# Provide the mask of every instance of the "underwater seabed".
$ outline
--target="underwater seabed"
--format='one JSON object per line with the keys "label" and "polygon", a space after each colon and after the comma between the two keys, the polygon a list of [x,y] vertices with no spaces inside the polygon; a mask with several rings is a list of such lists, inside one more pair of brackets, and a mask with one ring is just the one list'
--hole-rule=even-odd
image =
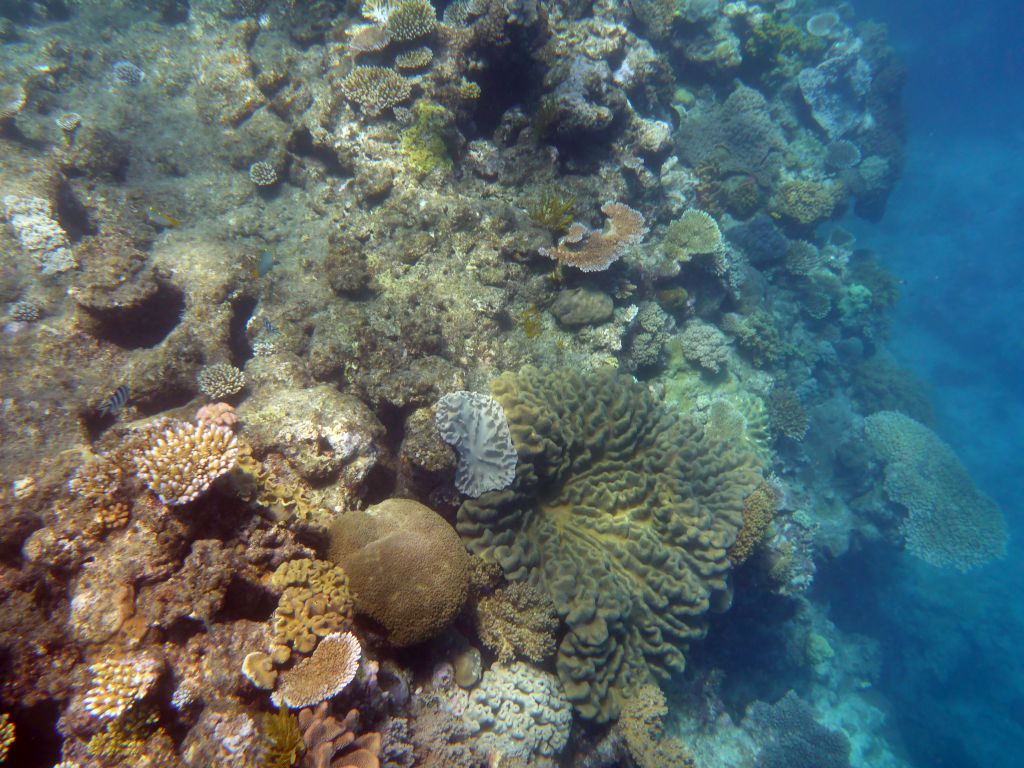
{"label": "underwater seabed", "polygon": [[[944,223],[917,242],[857,224],[858,215],[913,230],[923,224],[891,194],[904,165],[903,68],[881,25],[820,1],[577,0],[317,0],[0,1],[0,410],[0,763],[36,768],[908,768],[987,749],[988,726],[932,744],[924,738],[944,706],[963,716],[1001,666],[1018,671],[1011,643],[1016,620],[1006,578],[1004,513],[981,492],[999,472],[967,443],[950,439],[965,416],[941,401],[937,418],[913,366],[932,348],[892,324],[913,326],[911,248],[980,247]],[[1004,684],[997,696],[1008,716],[991,726],[1013,735],[1024,707]],[[944,318],[954,296],[937,291],[926,309]],[[964,207],[955,197],[938,207],[947,223]],[[981,390],[946,368],[967,399]],[[995,491],[1009,511],[1020,494]],[[995,407],[976,419],[996,429]],[[968,286],[954,270],[941,284]]]}

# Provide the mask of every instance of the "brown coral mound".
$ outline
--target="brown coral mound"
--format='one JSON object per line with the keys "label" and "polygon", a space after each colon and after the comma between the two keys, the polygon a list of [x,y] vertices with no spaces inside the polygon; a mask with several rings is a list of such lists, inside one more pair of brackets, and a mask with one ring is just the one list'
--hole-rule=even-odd
{"label": "brown coral mound", "polygon": [[582,225],[573,223],[554,249],[541,248],[539,253],[564,265],[575,267],[584,272],[603,271],[622,256],[627,246],[641,242],[647,231],[644,217],[641,213],[621,203],[607,201],[600,210],[608,218],[603,231],[591,231]]}
{"label": "brown coral mound", "polygon": [[505,410],[520,460],[513,486],[465,502],[459,510],[458,529],[472,552],[501,565],[510,579],[527,581],[548,594],[569,630],[559,646],[556,667],[568,696],[583,717],[605,723],[618,715],[620,702],[646,683],[683,670],[686,644],[705,635],[705,615],[714,599],[727,593],[728,551],[742,522],[743,499],[760,483],[760,472],[752,456],[664,410],[645,388],[628,377],[606,370],[584,375],[569,371],[545,372],[529,367],[496,379],[491,388]]}
{"label": "brown coral mound", "polygon": [[408,499],[389,499],[366,510],[349,512],[339,518],[330,530],[330,558],[344,568],[359,611],[383,626],[391,643],[400,647],[412,645],[434,637],[449,625],[462,608],[468,595],[469,558],[457,534],[445,520],[428,507]]}
{"label": "brown coral mound", "polygon": [[351,709],[343,720],[339,721],[328,713],[328,706],[325,701],[313,709],[303,709],[298,714],[298,720],[306,750],[299,764],[300,768],[380,768],[379,756],[381,745],[380,733],[370,731],[359,736],[359,711]]}
{"label": "brown coral mound", "polygon": [[747,560],[755,548],[763,539],[778,507],[778,502],[775,491],[768,482],[763,482],[744,500],[743,515],[743,524],[729,553],[729,558],[734,566],[740,565]]}

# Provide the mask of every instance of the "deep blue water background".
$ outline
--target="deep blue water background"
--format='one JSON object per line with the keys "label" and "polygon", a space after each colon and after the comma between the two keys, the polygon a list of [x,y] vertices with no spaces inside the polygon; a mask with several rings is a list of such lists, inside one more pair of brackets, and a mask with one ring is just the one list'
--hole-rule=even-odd
{"label": "deep blue water background", "polygon": [[825,579],[839,625],[875,636],[884,644],[885,668],[882,692],[891,702],[892,737],[903,742],[906,757],[916,766],[1008,768],[1024,765],[1024,557],[1019,546],[1024,528],[1024,449],[1024,214],[1024,1],[971,2],[947,0],[856,0],[857,17],[883,20],[909,71],[904,96],[908,120],[907,164],[884,218],[878,225],[856,227],[860,243],[879,252],[885,265],[906,282],[893,326],[893,354],[930,384],[940,435],[953,446],[982,489],[999,502],[1011,526],[1009,557],[968,576],[945,572],[905,558],[894,562],[890,552],[867,552],[840,565]]}

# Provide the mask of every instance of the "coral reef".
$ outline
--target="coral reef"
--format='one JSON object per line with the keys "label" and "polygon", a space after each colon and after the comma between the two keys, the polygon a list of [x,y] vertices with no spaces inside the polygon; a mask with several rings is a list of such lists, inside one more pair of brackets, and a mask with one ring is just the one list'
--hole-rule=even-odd
{"label": "coral reef", "polygon": [[[527,367],[518,374],[502,376],[491,387],[505,411],[520,458],[516,481],[509,490],[489,493],[460,506],[458,528],[472,552],[499,563],[511,579],[528,581],[549,594],[570,630],[560,644],[556,666],[568,696],[582,716],[602,723],[615,718],[622,700],[654,676],[663,679],[682,669],[685,644],[704,635],[703,614],[726,589],[727,553],[741,524],[743,499],[759,483],[759,472],[751,456],[710,441],[694,426],[669,416],[644,389],[613,372],[601,371],[585,377],[570,371],[548,373]],[[715,486],[715,495],[706,497],[699,489]],[[658,639],[643,627],[658,626]]]}

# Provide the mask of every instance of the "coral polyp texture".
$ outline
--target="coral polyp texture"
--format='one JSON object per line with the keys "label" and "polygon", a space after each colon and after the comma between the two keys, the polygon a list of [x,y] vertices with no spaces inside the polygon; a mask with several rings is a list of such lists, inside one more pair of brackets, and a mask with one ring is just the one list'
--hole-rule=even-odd
{"label": "coral polyp texture", "polygon": [[395,70],[375,65],[371,66],[360,65],[354,68],[344,79],[341,84],[342,93],[350,101],[359,106],[371,117],[409,100],[411,94],[411,83]]}
{"label": "coral polyp texture", "polygon": [[87,711],[102,719],[116,719],[145,697],[159,677],[162,667],[156,659],[144,654],[138,654],[129,657],[100,661],[90,666],[93,678],[91,687],[84,697],[84,706]]}
{"label": "coral polyp texture", "polygon": [[442,517],[426,506],[409,499],[389,499],[364,511],[352,511],[339,516],[330,529],[330,558],[345,569],[358,611],[372,618],[384,628],[388,641],[399,647],[410,646],[435,637],[452,622],[461,610],[468,596],[469,558],[457,533]]}
{"label": "coral polyp texture", "polygon": [[898,411],[881,411],[864,419],[864,432],[867,442],[883,465],[885,493],[890,500],[907,511],[901,529],[909,552],[933,565],[951,567],[966,571],[1005,556],[1007,543],[1007,524],[997,504],[978,490],[967,471],[950,447],[928,428]]}
{"label": "coral polyp texture", "polygon": [[20,244],[23,251],[43,273],[61,273],[75,268],[77,264],[67,234],[56,219],[49,201],[38,197],[29,197],[25,198],[9,195],[2,199],[3,214],[13,234]]}
{"label": "coral polyp texture", "polygon": [[711,215],[699,209],[688,209],[677,219],[668,226],[665,236],[665,246],[671,256],[684,263],[696,255],[714,253],[722,244],[722,234],[717,223]]}
{"label": "coral polyp texture", "polygon": [[356,676],[362,654],[361,645],[351,632],[333,633],[322,638],[313,654],[280,675],[277,689],[273,695],[274,703],[295,709],[314,706],[335,696],[348,686]]}
{"label": "coral polyp texture", "polygon": [[303,558],[282,563],[271,576],[271,585],[283,591],[271,621],[271,629],[274,646],[271,655],[286,661],[292,650],[300,654],[308,654],[314,651],[320,639],[350,626],[354,603],[345,571],[334,563],[308,558]]}
{"label": "coral polyp texture", "polygon": [[555,248],[542,248],[538,251],[544,256],[555,260],[561,265],[574,267],[583,272],[593,272],[605,270],[623,255],[628,246],[641,242],[647,231],[644,216],[639,212],[619,202],[606,202],[600,209],[607,219],[603,230],[591,230],[579,223],[572,224],[564,236],[560,238]]}
{"label": "coral polyp texture", "polygon": [[607,369],[584,375],[571,371],[544,372],[528,366],[516,374],[507,374],[494,381],[491,389],[505,411],[520,458],[516,481],[510,488],[464,502],[458,512],[458,529],[472,552],[500,565],[510,580],[526,580],[549,595],[568,630],[559,646],[555,665],[567,695],[582,717],[600,722],[616,719],[621,701],[647,682],[666,679],[683,669],[686,645],[706,632],[705,615],[713,602],[727,595],[728,552],[743,521],[744,498],[760,483],[760,470],[752,455],[709,438],[694,423],[671,415],[641,384]]}
{"label": "coral polyp texture", "polygon": [[459,457],[455,479],[456,487],[468,496],[478,497],[484,492],[504,488],[514,480],[517,455],[512,443],[507,421],[499,403],[491,397],[474,392],[461,391],[447,394],[439,400],[435,408],[435,423],[442,438],[457,450]]}
{"label": "coral polyp texture", "polygon": [[204,421],[196,425],[188,422],[172,421],[154,433],[151,440],[134,458],[137,474],[163,503],[174,506],[187,504],[199,498],[217,478],[231,470],[235,465],[238,454],[238,441],[230,429]]}
{"label": "coral polyp texture", "polygon": [[531,765],[544,758],[553,759],[558,757],[567,744],[572,720],[572,709],[556,676],[520,662],[515,662],[508,666],[495,665],[485,672],[478,686],[471,692],[465,715],[482,749],[496,752]]}
{"label": "coral polyp texture", "polygon": [[437,27],[436,11],[428,0],[401,0],[394,4],[386,16],[383,27],[393,42],[408,42],[421,39],[431,34]]}

